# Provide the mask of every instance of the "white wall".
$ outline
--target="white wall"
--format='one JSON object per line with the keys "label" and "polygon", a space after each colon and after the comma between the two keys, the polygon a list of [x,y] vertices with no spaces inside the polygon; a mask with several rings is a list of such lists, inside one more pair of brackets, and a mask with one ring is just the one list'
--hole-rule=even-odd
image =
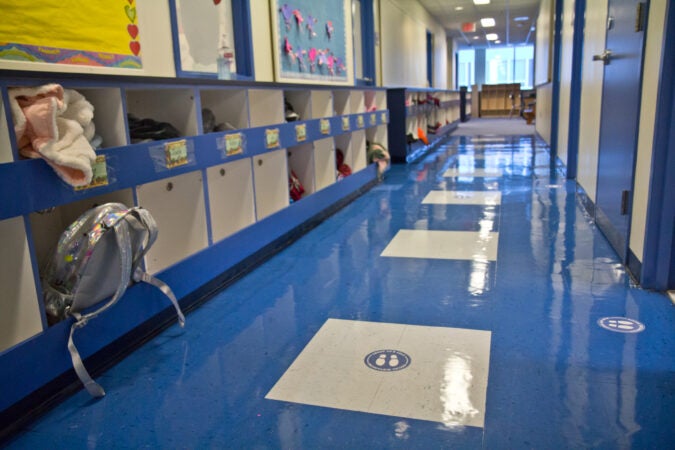
{"label": "white wall", "polygon": [[560,97],[558,113],[558,131],[557,154],[559,159],[567,165],[568,151],[569,119],[573,52],[574,30],[574,16],[575,0],[566,0],[563,5],[561,53],[560,76]]}
{"label": "white wall", "polygon": [[139,31],[139,39],[141,46],[142,69],[129,69],[107,68],[61,64],[35,63],[18,61],[0,60],[0,69],[19,70],[53,71],[90,74],[99,73],[111,73],[124,75],[141,76],[175,77],[175,69],[169,3],[165,1],[140,1],[136,3]]}
{"label": "white wall", "polygon": [[442,89],[447,88],[447,44],[445,31],[417,0],[380,0],[380,23],[387,25],[382,27],[380,36],[382,59],[382,85],[387,86],[397,86],[426,87],[426,33],[428,29],[434,36],[434,60],[433,87]]}
{"label": "white wall", "polygon": [[254,59],[255,81],[265,81],[270,82],[274,80],[274,72],[272,46],[272,25],[270,19],[270,3],[266,0],[254,0],[250,2],[250,7],[252,34],[252,47]]}
{"label": "white wall", "polygon": [[600,123],[602,102],[602,91],[604,72],[604,64],[592,61],[592,55],[602,53],[605,47],[608,0],[586,1],[584,36],[584,43],[582,52],[582,80],[580,106],[579,144],[577,175],[577,182],[585,191],[591,201],[596,202],[597,177],[599,152]]}
{"label": "white wall", "polygon": [[536,112],[535,127],[536,131],[544,140],[547,144],[551,145],[551,130],[552,108],[552,82],[536,88]]}
{"label": "white wall", "polygon": [[[646,229],[647,209],[649,201],[649,188],[652,160],[654,125],[656,117],[656,106],[658,95],[659,75],[661,70],[663,37],[665,25],[666,7],[667,0],[652,0],[650,3],[644,62],[642,93],[634,187],[630,237],[629,246],[637,258],[642,262],[644,249],[644,240]],[[661,80],[665,83],[672,83],[672,80]]]}

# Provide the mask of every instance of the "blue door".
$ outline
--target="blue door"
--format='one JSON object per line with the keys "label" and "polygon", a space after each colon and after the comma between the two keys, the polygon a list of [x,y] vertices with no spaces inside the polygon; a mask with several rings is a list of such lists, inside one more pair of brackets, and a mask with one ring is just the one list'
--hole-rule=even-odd
{"label": "blue door", "polygon": [[594,64],[605,64],[600,131],[600,141],[596,209],[596,222],[624,262],[626,261],[635,159],[637,142],[644,31],[646,18],[646,5],[636,0],[609,0],[606,48],[602,55],[593,55]]}

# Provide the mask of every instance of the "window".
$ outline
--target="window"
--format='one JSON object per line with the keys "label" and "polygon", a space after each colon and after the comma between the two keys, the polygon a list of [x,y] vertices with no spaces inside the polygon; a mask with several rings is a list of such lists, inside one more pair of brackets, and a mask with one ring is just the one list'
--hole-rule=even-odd
{"label": "window", "polygon": [[[497,47],[476,50],[472,49],[459,50],[456,55],[457,67],[457,87],[466,86],[470,89],[473,84],[487,84],[520,83],[522,89],[532,89],[533,85],[534,59],[534,45],[525,46]],[[480,75],[476,80],[476,73]]]}
{"label": "window", "polygon": [[457,61],[457,86],[467,86],[470,91],[472,85],[475,84],[475,52],[472,48],[471,50],[461,50],[456,53],[458,54]]}

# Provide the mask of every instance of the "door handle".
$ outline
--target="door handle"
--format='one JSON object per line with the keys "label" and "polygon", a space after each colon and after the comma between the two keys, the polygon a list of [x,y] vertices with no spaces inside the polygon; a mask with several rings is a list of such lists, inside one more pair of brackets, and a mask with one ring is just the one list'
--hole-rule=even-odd
{"label": "door handle", "polygon": [[601,54],[595,55],[592,56],[593,61],[602,61],[604,65],[609,65],[610,63],[612,52],[609,50],[604,50]]}

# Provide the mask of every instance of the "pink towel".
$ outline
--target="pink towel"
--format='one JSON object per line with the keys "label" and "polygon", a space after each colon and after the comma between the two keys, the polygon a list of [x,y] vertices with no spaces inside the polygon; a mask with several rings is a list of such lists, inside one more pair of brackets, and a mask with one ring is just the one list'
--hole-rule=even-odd
{"label": "pink towel", "polygon": [[66,89],[56,83],[42,86],[25,88],[9,88],[10,104],[15,126],[16,138],[21,156],[32,158],[43,157],[64,181],[73,186],[85,186],[91,182],[92,174],[91,164],[96,160],[96,155],[88,140],[94,136],[93,113],[93,106],[77,91]]}

